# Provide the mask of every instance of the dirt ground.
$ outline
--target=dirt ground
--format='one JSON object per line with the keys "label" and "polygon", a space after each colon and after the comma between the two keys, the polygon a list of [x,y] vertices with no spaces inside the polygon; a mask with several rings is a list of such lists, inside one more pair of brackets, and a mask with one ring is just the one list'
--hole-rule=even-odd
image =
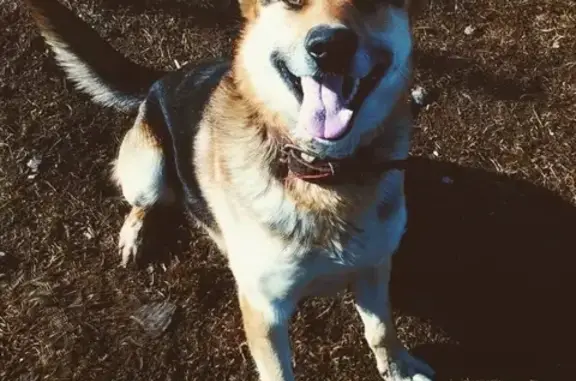
{"label": "dirt ground", "polygon": [[[431,93],[431,105],[418,111],[413,151],[416,164],[406,173],[410,219],[408,232],[394,264],[393,303],[402,340],[416,353],[436,368],[439,380],[572,380],[576,372],[574,343],[576,339],[574,297],[576,282],[576,8],[572,0],[433,0],[417,26],[416,81]],[[174,235],[174,258],[165,269],[120,269],[115,240],[127,207],[108,180],[109,164],[130,121],[127,117],[94,105],[65,81],[18,0],[0,1],[0,381],[61,380],[256,380],[245,344],[232,278],[223,261],[204,237],[180,224],[167,226],[164,233]],[[132,60],[161,68],[229,52],[238,26],[236,9],[218,9],[189,0],[70,0],[66,3]],[[307,300],[298,311],[291,329],[298,380],[376,381],[378,376],[348,295],[343,298]],[[166,299],[177,307],[168,330],[160,336],[148,334],[133,317],[141,306]]]}

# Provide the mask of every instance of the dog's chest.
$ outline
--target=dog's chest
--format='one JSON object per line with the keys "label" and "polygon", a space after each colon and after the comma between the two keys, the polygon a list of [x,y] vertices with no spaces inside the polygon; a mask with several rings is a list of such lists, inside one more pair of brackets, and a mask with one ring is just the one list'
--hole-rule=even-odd
{"label": "dog's chest", "polygon": [[[405,228],[406,218],[403,189],[403,172],[394,170],[385,175],[379,187],[376,199],[353,223],[356,232],[351,236],[344,239],[339,236],[332,237],[332,242],[325,247],[320,248],[308,246],[302,238],[297,236],[288,241],[283,237],[279,237],[246,218],[239,216],[242,221],[235,221],[233,230],[223,229],[228,232],[227,243],[231,249],[229,254],[230,264],[237,280],[246,288],[257,289],[271,298],[282,298],[288,295],[303,296],[330,294],[345,287],[353,278],[356,272],[386,262],[398,247]],[[306,226],[307,221],[299,221]]]}
{"label": "dog's chest", "polygon": [[385,187],[380,192],[380,196],[377,202],[363,214],[357,222],[358,233],[349,238],[340,250],[324,250],[310,253],[307,260],[302,263],[303,267],[308,279],[304,284],[303,295],[329,295],[342,289],[352,282],[357,272],[369,267],[377,266],[388,261],[397,249],[403,235],[407,218],[402,188]]}
{"label": "dog's chest", "polygon": [[393,255],[399,245],[403,230],[403,213],[399,213],[395,218],[395,222],[390,221],[390,224],[383,224],[382,235],[358,238],[362,240],[362,244],[356,244],[346,247],[345,253],[315,253],[311,255],[312,260],[306,265],[305,271],[308,275],[306,281],[302,282],[302,296],[329,296],[344,289],[353,282],[358,272],[364,269],[384,263]]}

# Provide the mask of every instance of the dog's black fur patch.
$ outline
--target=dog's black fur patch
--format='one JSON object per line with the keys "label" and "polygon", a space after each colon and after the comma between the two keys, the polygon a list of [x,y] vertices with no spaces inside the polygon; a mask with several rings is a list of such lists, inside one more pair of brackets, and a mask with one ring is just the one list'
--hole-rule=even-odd
{"label": "dog's black fur patch", "polygon": [[169,183],[179,194],[192,216],[204,225],[214,228],[215,224],[214,218],[200,189],[193,162],[195,137],[198,132],[198,125],[200,121],[205,107],[213,92],[230,68],[230,61],[223,59],[215,59],[189,65],[167,75],[153,84],[146,99],[146,106],[145,119],[159,139],[165,156],[166,169]]}

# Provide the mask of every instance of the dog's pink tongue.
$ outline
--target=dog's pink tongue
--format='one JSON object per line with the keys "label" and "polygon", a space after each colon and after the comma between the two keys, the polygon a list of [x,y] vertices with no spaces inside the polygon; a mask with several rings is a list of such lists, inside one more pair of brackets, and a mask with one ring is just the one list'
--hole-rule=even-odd
{"label": "dog's pink tongue", "polygon": [[303,98],[298,123],[298,128],[305,129],[314,137],[330,140],[338,139],[348,130],[353,113],[352,110],[348,109],[342,94],[343,80],[343,76],[324,76],[320,81],[312,77],[302,77],[301,81],[303,93]]}

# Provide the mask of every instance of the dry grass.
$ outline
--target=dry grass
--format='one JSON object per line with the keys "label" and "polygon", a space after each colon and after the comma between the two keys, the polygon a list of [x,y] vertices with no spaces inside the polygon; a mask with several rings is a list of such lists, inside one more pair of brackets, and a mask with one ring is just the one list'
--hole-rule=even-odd
{"label": "dry grass", "polygon": [[[419,114],[413,152],[420,164],[408,173],[410,228],[396,262],[393,286],[393,300],[403,341],[437,368],[440,380],[570,380],[576,369],[573,359],[576,313],[572,308],[575,284],[576,168],[576,10],[571,0],[434,0],[418,26],[417,74],[419,83],[433,92],[433,103]],[[0,253],[0,380],[254,380],[255,376],[244,344],[232,279],[223,260],[197,232],[189,233],[182,223],[173,229],[179,261],[163,271],[117,269],[116,235],[127,207],[107,180],[108,165],[130,120],[90,103],[63,79],[18,1],[0,1]],[[190,0],[150,0],[146,1],[110,0],[69,0],[77,13],[132,59],[161,68],[229,51],[238,21],[234,10],[223,12]],[[300,380],[378,380],[349,298],[308,300],[293,320],[293,346]],[[179,308],[169,331],[161,337],[146,336],[130,316],[144,303],[164,300],[171,301]],[[38,175],[32,180],[26,162],[35,155],[43,158]],[[477,28],[471,36],[463,32],[468,24]]]}

